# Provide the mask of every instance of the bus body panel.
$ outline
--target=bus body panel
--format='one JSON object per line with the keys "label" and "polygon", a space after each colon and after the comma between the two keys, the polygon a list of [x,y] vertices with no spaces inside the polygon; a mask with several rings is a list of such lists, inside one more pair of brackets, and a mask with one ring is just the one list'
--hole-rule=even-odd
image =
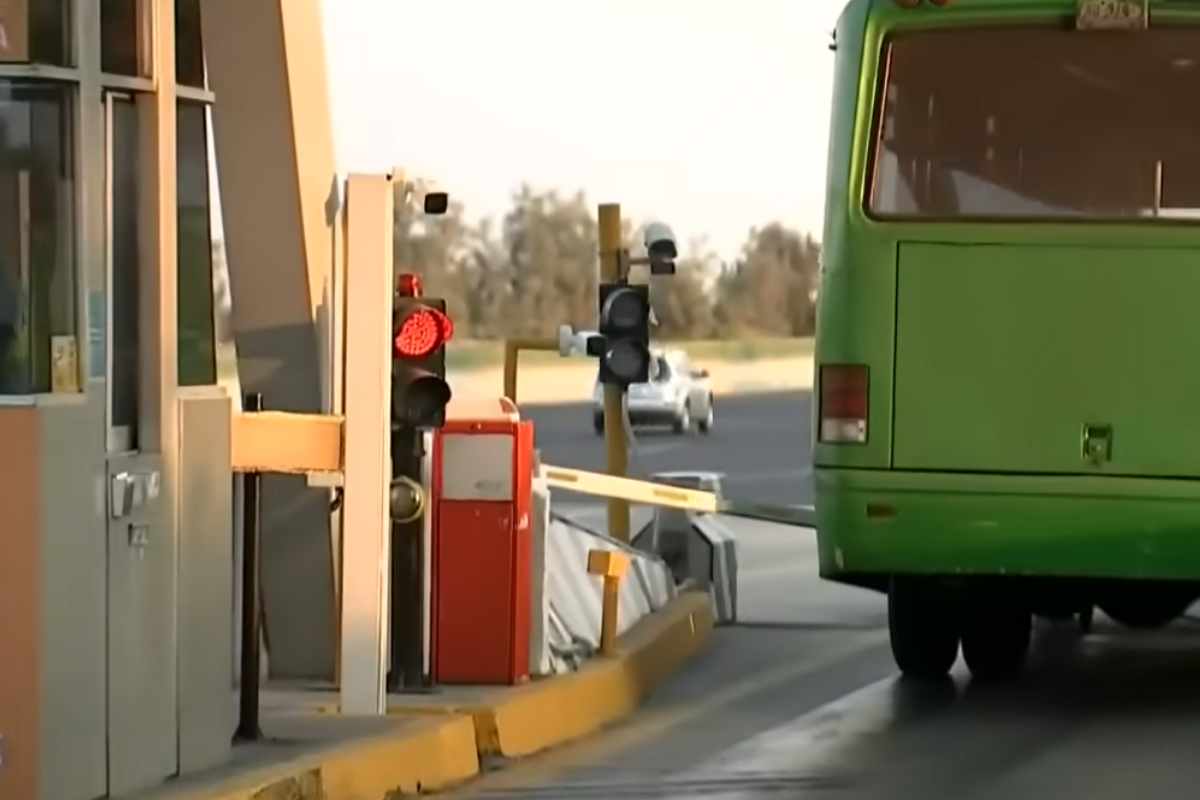
{"label": "bus body panel", "polygon": [[[847,5],[837,25],[825,226],[822,244],[815,356],[817,363],[862,363],[871,365],[870,402],[873,415],[867,444],[851,448],[822,445],[814,430],[813,463],[851,467],[887,467],[891,460],[890,408],[892,400],[891,364],[894,349],[895,243],[887,237],[863,236],[861,204],[866,142],[869,137],[872,104],[858,99],[872,97],[876,89],[876,70],[862,65],[878,63],[866,37],[871,0],[856,0]],[[885,265],[885,269],[858,269],[858,265]],[[814,376],[815,392],[819,393],[820,371]],[[860,320],[870,320],[870,324],[854,324]]]}
{"label": "bus body panel", "polygon": [[[813,414],[818,417],[822,364],[863,364],[869,368],[869,431],[865,444],[829,444],[813,439],[819,550],[823,577],[885,588],[874,576],[912,574],[1200,579],[1200,480],[1200,429],[1200,316],[1187,314],[1200,301],[1200,225],[1079,223],[1070,221],[888,220],[869,218],[864,210],[885,34],[897,30],[1060,20],[1075,7],[1074,0],[958,0],[946,7],[902,8],[889,0],[850,0],[838,22],[823,259],[821,267]],[[1111,459],[1097,465],[1084,460],[1083,426],[1111,426]],[[1154,23],[1200,22],[1200,5],[1154,2]]]}
{"label": "bus body panel", "polygon": [[[1200,295],[1200,248],[1153,248],[902,243],[898,250],[898,272],[893,465],[895,469],[1200,477],[1200,326],[1196,311]],[[1099,453],[1095,461],[1084,450],[1089,433]]]}
{"label": "bus body panel", "polygon": [[1192,579],[1200,575],[1200,482],[1174,480],[1072,476],[1061,477],[935,473],[874,470],[816,469],[818,534],[821,574],[829,579],[848,577],[857,582],[873,573],[964,575]]}

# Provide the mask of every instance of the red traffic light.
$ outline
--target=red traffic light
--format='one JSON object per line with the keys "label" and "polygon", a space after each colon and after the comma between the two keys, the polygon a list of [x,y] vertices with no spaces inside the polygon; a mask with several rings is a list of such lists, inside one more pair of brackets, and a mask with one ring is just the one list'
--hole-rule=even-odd
{"label": "red traffic light", "polygon": [[403,358],[425,358],[451,339],[453,332],[453,324],[448,316],[433,308],[420,308],[407,316],[402,322],[395,334],[394,347],[396,355]]}

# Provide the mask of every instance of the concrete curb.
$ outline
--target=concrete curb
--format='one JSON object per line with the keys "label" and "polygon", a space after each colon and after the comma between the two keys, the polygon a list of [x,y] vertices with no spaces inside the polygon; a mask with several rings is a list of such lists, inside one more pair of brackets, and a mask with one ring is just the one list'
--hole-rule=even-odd
{"label": "concrete curb", "polygon": [[711,599],[706,591],[684,591],[659,610],[644,617],[620,638],[618,655],[613,658],[595,658],[586,662],[579,671],[542,679],[499,693],[495,700],[457,705],[394,705],[389,712],[398,715],[467,715],[474,721],[476,749],[480,758],[526,756],[580,738],[632,713],[647,696],[706,646],[715,624]]}
{"label": "concrete curb", "polygon": [[480,771],[474,724],[468,715],[448,715],[441,717],[413,721],[398,733],[386,733],[263,769],[252,775],[242,775],[220,787],[206,786],[190,790],[168,785],[146,795],[147,800],[161,797],[173,800],[369,800],[445,789],[474,778]]}
{"label": "concrete curb", "polygon": [[708,592],[684,591],[659,610],[643,618],[621,637],[617,657],[588,660],[580,671],[535,681],[509,690],[497,690],[495,699],[459,705],[392,705],[389,715],[422,719],[407,719],[402,731],[390,733],[272,767],[250,778],[244,776],[224,788],[207,787],[190,793],[177,787],[169,795],[172,800],[366,800],[444,790],[480,775],[482,758],[526,756],[584,736],[634,712],[645,698],[707,645],[715,624]]}
{"label": "concrete curb", "polygon": [[491,705],[472,710],[480,756],[516,757],[529,755],[589,734],[634,712],[646,697],[705,647],[715,626],[711,602],[706,592],[687,592],[679,595],[662,609],[643,618],[621,638],[620,654],[610,659],[597,658],[585,663],[579,671],[545,679],[510,692]]}

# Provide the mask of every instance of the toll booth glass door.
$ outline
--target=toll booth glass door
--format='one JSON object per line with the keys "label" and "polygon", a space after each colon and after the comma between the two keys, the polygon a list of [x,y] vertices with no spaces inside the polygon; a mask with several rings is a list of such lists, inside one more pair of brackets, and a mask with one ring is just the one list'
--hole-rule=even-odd
{"label": "toll booth glass door", "polygon": [[131,96],[109,92],[105,99],[106,123],[106,174],[108,246],[106,276],[107,313],[106,317],[107,401],[107,448],[110,453],[130,452],[138,450],[139,326],[140,308],[139,295],[140,242],[139,237],[139,129],[137,108]]}

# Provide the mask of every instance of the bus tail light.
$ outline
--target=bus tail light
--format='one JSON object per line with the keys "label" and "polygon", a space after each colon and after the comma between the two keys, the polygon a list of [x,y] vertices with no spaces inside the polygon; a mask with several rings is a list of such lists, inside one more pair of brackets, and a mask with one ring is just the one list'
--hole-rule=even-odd
{"label": "bus tail light", "polygon": [[819,440],[824,443],[867,443],[867,433],[869,373],[867,365],[855,364],[829,364],[821,366],[819,377],[820,390],[819,401]]}

